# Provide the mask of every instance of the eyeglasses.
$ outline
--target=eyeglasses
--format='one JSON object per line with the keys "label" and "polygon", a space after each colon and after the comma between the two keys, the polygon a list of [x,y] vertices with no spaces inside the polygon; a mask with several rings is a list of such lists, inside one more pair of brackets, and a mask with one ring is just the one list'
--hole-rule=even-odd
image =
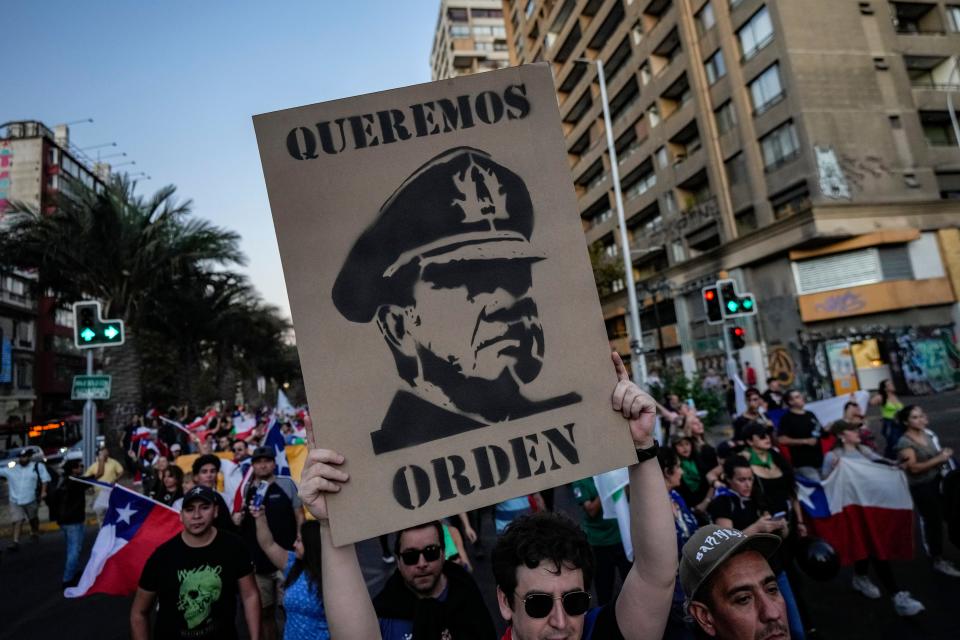
{"label": "eyeglasses", "polygon": [[441,555],[441,547],[438,545],[429,545],[421,549],[409,549],[400,552],[400,556],[404,564],[408,566],[412,566],[418,563],[421,554],[426,562],[433,562],[439,559]]}
{"label": "eyeglasses", "polygon": [[550,615],[555,600],[560,600],[566,614],[570,616],[579,616],[585,614],[589,608],[592,596],[584,590],[575,590],[558,597],[545,593],[529,593],[523,598],[525,613],[532,618],[544,618]]}

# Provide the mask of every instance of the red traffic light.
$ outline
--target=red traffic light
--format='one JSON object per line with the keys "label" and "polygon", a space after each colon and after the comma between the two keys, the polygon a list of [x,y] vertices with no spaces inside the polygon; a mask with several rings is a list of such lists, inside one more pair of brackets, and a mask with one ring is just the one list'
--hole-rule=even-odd
{"label": "red traffic light", "polygon": [[738,337],[742,337],[745,335],[745,331],[743,328],[739,327],[735,327],[733,330],[733,334]]}
{"label": "red traffic light", "polygon": [[716,295],[716,291],[713,289],[709,289],[704,292],[704,298],[708,301],[712,301],[715,299]]}

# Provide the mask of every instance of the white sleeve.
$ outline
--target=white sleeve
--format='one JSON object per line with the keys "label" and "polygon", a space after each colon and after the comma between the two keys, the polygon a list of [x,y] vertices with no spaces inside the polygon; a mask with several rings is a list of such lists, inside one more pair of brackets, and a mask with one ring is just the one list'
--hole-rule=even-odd
{"label": "white sleeve", "polygon": [[40,478],[42,483],[47,483],[51,482],[51,478],[44,464],[36,463],[34,464],[37,466]]}

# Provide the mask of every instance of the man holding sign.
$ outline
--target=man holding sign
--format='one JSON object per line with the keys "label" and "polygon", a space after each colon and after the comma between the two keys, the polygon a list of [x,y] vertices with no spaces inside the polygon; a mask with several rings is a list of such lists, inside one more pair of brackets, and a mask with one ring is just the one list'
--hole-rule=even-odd
{"label": "man holding sign", "polygon": [[[615,604],[591,608],[589,593],[594,561],[585,537],[575,523],[551,514],[538,514],[517,519],[498,542],[493,558],[500,612],[511,624],[504,638],[514,640],[536,640],[547,637],[572,640],[653,639],[661,638],[673,593],[676,568],[675,535],[671,509],[656,461],[657,446],[652,436],[656,410],[654,401],[631,382],[619,355],[612,354],[618,380],[612,396],[612,407],[626,418],[639,461],[630,468],[631,526],[636,558]],[[308,425],[311,450],[301,478],[300,493],[306,507],[321,523],[323,557],[324,602],[332,635],[340,640],[368,640],[381,637],[377,617],[366,588],[353,545],[334,547],[330,534],[326,495],[338,492],[351,478],[340,469],[345,457],[331,450],[314,448],[312,425]]]}

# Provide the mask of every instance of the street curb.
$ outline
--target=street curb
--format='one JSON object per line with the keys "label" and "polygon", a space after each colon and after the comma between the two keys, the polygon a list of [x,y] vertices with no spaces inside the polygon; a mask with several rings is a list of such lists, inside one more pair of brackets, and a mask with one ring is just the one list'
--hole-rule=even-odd
{"label": "street curb", "polygon": [[[41,522],[39,526],[39,531],[41,534],[58,532],[61,528],[54,522]],[[10,538],[12,535],[12,525],[7,524],[0,529],[0,538]],[[29,525],[25,525],[21,532],[21,542],[30,535]],[[98,520],[95,516],[91,516],[85,521],[85,525],[98,525]]]}

